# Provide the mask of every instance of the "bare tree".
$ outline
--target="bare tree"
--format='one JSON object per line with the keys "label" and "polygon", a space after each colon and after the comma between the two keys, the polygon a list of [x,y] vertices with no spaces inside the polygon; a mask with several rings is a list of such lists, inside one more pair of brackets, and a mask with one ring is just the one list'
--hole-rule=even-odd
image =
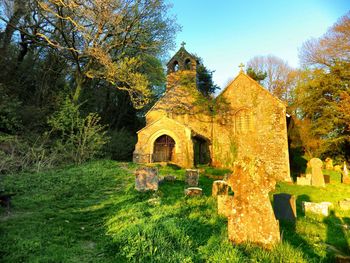
{"label": "bare tree", "polygon": [[267,56],[258,56],[254,57],[247,62],[247,67],[252,69],[256,72],[266,73],[266,78],[260,82],[263,86],[273,94],[284,101],[288,101],[290,98],[290,93],[294,86],[294,81],[296,76],[296,72],[289,66],[287,62],[275,56],[269,55]]}
{"label": "bare tree", "polygon": [[300,60],[304,66],[329,67],[333,65],[338,61],[350,61],[350,11],[347,14],[340,18],[338,22],[331,27],[321,38],[317,39],[313,38],[305,42],[302,46],[299,53]]}

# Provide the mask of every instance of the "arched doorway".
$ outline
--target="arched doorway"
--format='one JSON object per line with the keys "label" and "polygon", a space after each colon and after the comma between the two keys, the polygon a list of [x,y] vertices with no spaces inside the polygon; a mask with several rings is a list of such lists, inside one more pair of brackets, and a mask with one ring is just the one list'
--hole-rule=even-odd
{"label": "arched doorway", "polygon": [[154,144],[153,157],[153,161],[156,162],[167,162],[172,161],[174,157],[175,143],[174,139],[167,135],[162,135],[155,140]]}

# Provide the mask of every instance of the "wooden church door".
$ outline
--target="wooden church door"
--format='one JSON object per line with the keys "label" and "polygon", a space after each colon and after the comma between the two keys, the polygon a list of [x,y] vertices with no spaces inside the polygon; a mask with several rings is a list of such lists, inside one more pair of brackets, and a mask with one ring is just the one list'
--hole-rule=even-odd
{"label": "wooden church door", "polygon": [[163,136],[158,137],[156,141],[154,142],[153,161],[156,162],[168,162],[172,160],[174,152],[175,142],[170,136],[166,135],[161,135]]}

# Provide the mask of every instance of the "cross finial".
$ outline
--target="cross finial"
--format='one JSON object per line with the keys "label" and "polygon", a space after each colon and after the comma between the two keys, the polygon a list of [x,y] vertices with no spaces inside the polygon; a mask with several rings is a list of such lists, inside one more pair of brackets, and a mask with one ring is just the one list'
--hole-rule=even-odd
{"label": "cross finial", "polygon": [[243,63],[240,63],[239,68],[240,68],[240,72],[243,72],[243,70],[245,66]]}
{"label": "cross finial", "polygon": [[184,49],[184,47],[186,44],[183,40],[182,42],[181,45]]}

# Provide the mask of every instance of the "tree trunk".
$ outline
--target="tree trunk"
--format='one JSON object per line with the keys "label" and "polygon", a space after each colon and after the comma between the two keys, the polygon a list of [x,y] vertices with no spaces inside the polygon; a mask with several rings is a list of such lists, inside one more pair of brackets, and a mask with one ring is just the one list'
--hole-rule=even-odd
{"label": "tree trunk", "polygon": [[76,79],[75,77],[76,86],[73,97],[73,101],[76,105],[78,103],[80,95],[81,95],[81,91],[83,84],[84,80],[82,76],[81,77],[80,73],[76,73]]}
{"label": "tree trunk", "polygon": [[12,37],[15,31],[20,20],[23,16],[25,14],[26,4],[27,0],[15,0],[14,3],[14,8],[12,17],[10,18],[8,23],[7,24],[4,32],[2,32],[1,40],[0,53],[0,59],[5,59],[7,55],[7,51],[9,46],[11,42]]}

